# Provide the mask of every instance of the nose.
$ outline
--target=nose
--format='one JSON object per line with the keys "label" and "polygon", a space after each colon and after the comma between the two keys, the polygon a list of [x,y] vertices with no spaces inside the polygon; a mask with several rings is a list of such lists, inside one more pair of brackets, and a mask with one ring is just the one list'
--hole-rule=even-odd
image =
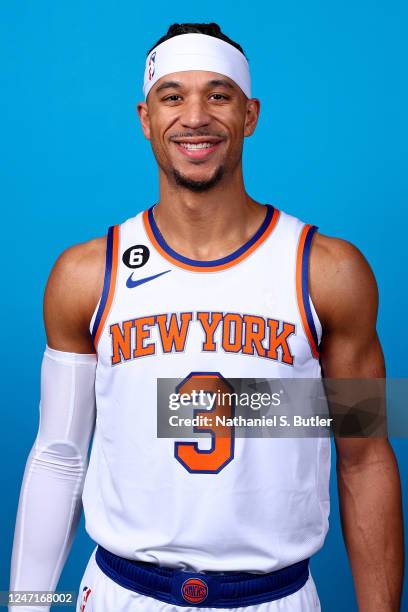
{"label": "nose", "polygon": [[180,118],[181,124],[185,127],[195,129],[206,126],[210,123],[210,117],[204,100],[200,97],[192,97],[184,102],[182,114]]}

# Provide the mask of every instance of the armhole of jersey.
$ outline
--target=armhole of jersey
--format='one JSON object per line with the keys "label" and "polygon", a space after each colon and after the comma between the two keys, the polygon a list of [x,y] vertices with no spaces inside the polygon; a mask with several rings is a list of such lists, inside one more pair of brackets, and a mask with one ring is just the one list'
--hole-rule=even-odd
{"label": "armhole of jersey", "polygon": [[312,314],[316,330],[318,343],[318,347],[320,344],[322,336],[322,325],[311,297],[309,293],[309,300]]}
{"label": "armhole of jersey", "polygon": [[92,336],[93,332],[96,317],[99,310],[99,308],[101,301],[101,297],[100,297],[96,306],[93,313],[89,326],[89,329]]}
{"label": "armhole of jersey", "polygon": [[109,228],[107,236],[106,251],[106,257],[104,281],[102,294],[94,314],[91,321],[91,333],[95,349],[97,352],[97,347],[106,319],[111,307],[115,291],[118,264],[119,238],[119,226],[116,225]]}
{"label": "armhole of jersey", "polygon": [[312,354],[315,359],[319,359],[319,347],[321,335],[321,325],[311,299],[309,291],[309,262],[310,250],[313,236],[317,229],[317,226],[306,224],[303,228],[300,235],[298,246],[296,264],[296,289],[298,305],[304,330],[310,345]]}

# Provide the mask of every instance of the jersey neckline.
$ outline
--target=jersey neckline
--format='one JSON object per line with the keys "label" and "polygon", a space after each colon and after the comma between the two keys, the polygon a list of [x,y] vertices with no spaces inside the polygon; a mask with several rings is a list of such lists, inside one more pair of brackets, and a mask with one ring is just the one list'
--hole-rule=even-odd
{"label": "jersey neckline", "polygon": [[184,256],[177,252],[168,245],[160,231],[154,218],[153,211],[155,204],[143,212],[143,220],[146,232],[151,242],[163,257],[175,265],[189,270],[201,272],[219,271],[231,267],[244,259],[266,240],[276,225],[279,215],[279,210],[269,204],[265,204],[266,210],[266,215],[261,225],[252,237],[240,247],[225,257],[213,260],[195,260]]}

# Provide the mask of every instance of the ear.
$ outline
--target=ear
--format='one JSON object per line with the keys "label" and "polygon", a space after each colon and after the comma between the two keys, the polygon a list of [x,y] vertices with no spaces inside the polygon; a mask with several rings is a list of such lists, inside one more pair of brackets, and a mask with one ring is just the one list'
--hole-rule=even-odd
{"label": "ear", "polygon": [[141,102],[137,104],[137,111],[141,124],[144,135],[146,139],[150,140],[150,120],[148,108],[146,102]]}
{"label": "ear", "polygon": [[246,101],[246,114],[244,128],[244,137],[251,136],[255,130],[258,121],[260,110],[260,101],[255,98],[251,98]]}

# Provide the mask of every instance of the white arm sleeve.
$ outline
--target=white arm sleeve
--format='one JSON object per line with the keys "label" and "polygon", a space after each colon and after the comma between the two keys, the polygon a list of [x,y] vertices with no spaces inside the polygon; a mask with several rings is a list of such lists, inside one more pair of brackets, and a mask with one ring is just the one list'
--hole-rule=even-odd
{"label": "white arm sleeve", "polygon": [[[53,350],[47,346],[42,361],[41,380],[40,422],[37,436],[27,460],[21,488],[15,528],[11,565],[10,591],[54,591],[71,547],[80,516],[82,488],[88,461],[88,449],[95,422],[95,384],[96,355],[70,353]],[[50,606],[34,607],[10,606],[9,610],[22,612],[47,611]]]}

